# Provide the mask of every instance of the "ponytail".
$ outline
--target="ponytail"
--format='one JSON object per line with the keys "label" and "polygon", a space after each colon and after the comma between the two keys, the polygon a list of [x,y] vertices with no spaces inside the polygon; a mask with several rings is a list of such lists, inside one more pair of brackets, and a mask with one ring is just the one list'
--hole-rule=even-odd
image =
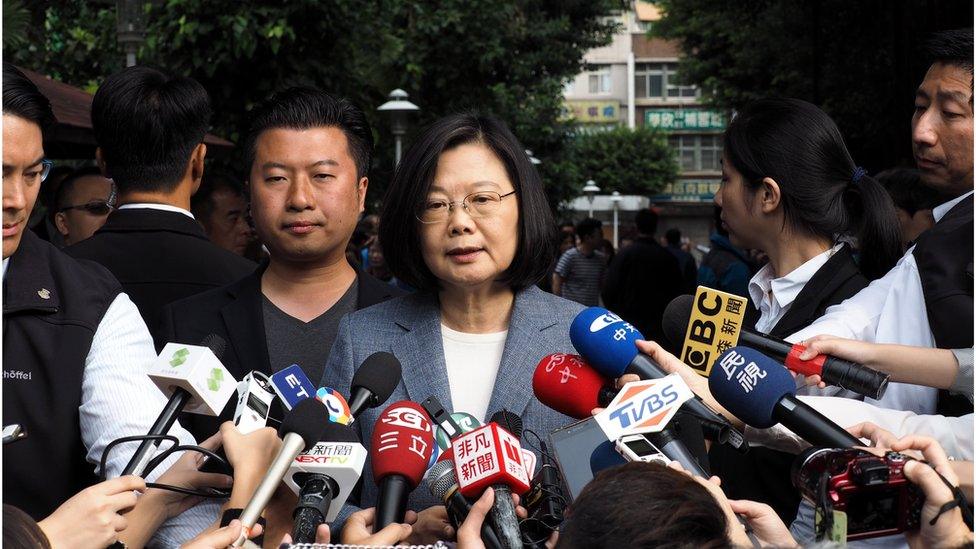
{"label": "ponytail", "polygon": [[872,177],[864,175],[855,183],[853,181],[843,196],[843,203],[855,225],[850,232],[857,238],[858,248],[860,252],[859,267],[863,275],[870,280],[880,278],[891,269],[902,255],[901,238],[896,211],[891,197],[880,183]]}

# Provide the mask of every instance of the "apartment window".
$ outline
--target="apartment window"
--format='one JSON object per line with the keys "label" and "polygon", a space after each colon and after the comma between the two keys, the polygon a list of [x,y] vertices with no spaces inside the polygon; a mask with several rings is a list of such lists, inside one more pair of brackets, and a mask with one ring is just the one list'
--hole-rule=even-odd
{"label": "apartment window", "polygon": [[635,95],[639,98],[692,98],[700,96],[697,87],[683,84],[677,76],[677,63],[637,63],[635,69]]}
{"label": "apartment window", "polygon": [[610,65],[593,65],[593,69],[588,74],[588,85],[589,93],[594,94],[606,94],[611,92],[611,78]]}
{"label": "apartment window", "polygon": [[721,136],[715,135],[671,135],[669,139],[669,144],[674,151],[677,160],[682,171],[721,171],[720,164],[722,151]]}

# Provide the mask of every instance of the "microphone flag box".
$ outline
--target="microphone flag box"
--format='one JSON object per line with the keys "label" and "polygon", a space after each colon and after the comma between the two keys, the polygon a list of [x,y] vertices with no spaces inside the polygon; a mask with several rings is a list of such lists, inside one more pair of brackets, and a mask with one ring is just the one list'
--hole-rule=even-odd
{"label": "microphone flag box", "polygon": [[625,435],[659,432],[665,428],[677,412],[682,404],[694,396],[692,391],[677,374],[671,374],[659,379],[634,381],[626,384],[606,409],[595,416],[595,420],[606,435],[608,440],[614,441]]}
{"label": "microphone flag box", "polygon": [[680,360],[706,378],[710,373],[716,357],[727,349],[736,346],[748,306],[748,300],[742,297],[703,286],[699,286],[696,292],[681,353]]}
{"label": "microphone flag box", "polygon": [[174,343],[167,343],[148,371],[148,375],[164,395],[170,395],[176,386],[189,392],[192,396],[183,411],[205,415],[218,416],[237,388],[237,381],[226,369],[209,347]]}
{"label": "microphone flag box", "polygon": [[296,456],[283,479],[284,483],[298,496],[308,476],[312,474],[322,474],[331,477],[339,488],[338,494],[333,496],[325,521],[332,522],[342,508],[359,480],[367,458],[367,451],[359,442],[318,442],[310,449]]}
{"label": "microphone flag box", "polygon": [[452,441],[455,469],[461,494],[467,497],[478,497],[488,486],[501,483],[509,485],[513,493],[523,494],[530,488],[528,475],[524,464],[521,445],[516,437],[493,422],[459,436]]}
{"label": "microphone flag box", "polygon": [[298,364],[293,364],[275,373],[270,376],[272,386],[275,392],[279,397],[287,410],[290,410],[301,401],[313,397],[316,393],[316,388],[311,382]]}

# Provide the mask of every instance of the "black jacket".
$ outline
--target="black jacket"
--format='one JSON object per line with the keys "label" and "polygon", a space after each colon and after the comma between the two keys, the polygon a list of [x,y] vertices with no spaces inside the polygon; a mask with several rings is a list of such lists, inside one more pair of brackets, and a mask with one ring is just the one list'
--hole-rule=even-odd
{"label": "black jacket", "polygon": [[[163,342],[198,344],[210,334],[216,334],[228,342],[221,361],[235,379],[241,380],[249,371],[260,371],[267,374],[274,373],[270,365],[264,322],[261,287],[261,277],[267,266],[266,261],[251,274],[233,283],[173,303],[163,308],[161,315],[160,334]],[[360,271],[358,277],[357,310],[403,295],[403,291]],[[219,427],[220,421],[232,419],[236,403],[233,398],[224,409],[219,420],[186,413],[179,421],[199,439],[210,437]],[[323,357],[324,364],[329,357]]]}
{"label": "black jacket", "polygon": [[[788,525],[795,516],[800,500],[799,492],[793,487],[790,475],[790,468],[796,456],[762,447],[754,447],[745,455],[723,446],[713,445],[709,454],[713,474],[722,478],[722,488],[731,499],[748,499],[769,504]],[[861,274],[849,246],[845,245],[821,267],[801,290],[785,315],[778,322],[768,334],[781,338],[786,337],[809,325],[822,316],[827,308],[841,302],[854,295],[869,284],[868,280]]]}
{"label": "black jacket", "polygon": [[79,410],[82,399],[82,384],[87,358],[98,326],[109,307],[121,291],[120,285],[106,269],[92,262],[74,260],[29,230],[24,232],[19,248],[11,257],[3,281],[3,425],[20,423],[29,436],[3,448],[3,501],[18,507],[37,519],[41,519],[74,494],[97,481],[92,464],[86,461],[86,451],[81,438]]}
{"label": "black jacket", "polygon": [[109,269],[138,308],[151,332],[158,350],[163,342],[159,336],[159,316],[163,306],[174,301],[233,282],[254,271],[256,263],[221,248],[210,242],[199,223],[181,213],[151,209],[121,209],[110,214],[105,224],[90,238],[66,249],[67,253],[73,257],[94,260]]}
{"label": "black jacket", "polygon": [[629,246],[621,250],[612,261],[606,275],[602,297],[606,307],[637,328],[646,339],[663,341],[662,319],[665,308],[677,296],[685,293],[685,283],[676,257],[651,237],[639,237]]}

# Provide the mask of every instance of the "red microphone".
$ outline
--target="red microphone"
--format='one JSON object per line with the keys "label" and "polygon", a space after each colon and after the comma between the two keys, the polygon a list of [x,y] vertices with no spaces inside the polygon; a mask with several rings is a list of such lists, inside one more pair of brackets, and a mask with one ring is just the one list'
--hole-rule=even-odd
{"label": "red microphone", "polygon": [[609,382],[578,355],[557,353],[548,355],[539,362],[533,376],[533,388],[535,396],[545,405],[561,413],[577,419],[589,418],[592,408],[606,407],[617,393]]}
{"label": "red microphone", "polygon": [[376,518],[373,529],[374,534],[391,523],[404,521],[408,496],[421,480],[433,451],[434,437],[430,421],[422,407],[414,402],[404,400],[392,404],[384,410],[375,424],[371,440],[372,473],[379,489],[376,505]]}

